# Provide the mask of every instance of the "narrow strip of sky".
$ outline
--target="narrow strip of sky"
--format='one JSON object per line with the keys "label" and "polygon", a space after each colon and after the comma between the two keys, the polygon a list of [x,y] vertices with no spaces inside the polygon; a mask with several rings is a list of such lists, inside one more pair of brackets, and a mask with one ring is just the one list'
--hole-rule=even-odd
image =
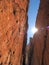
{"label": "narrow strip of sky", "polygon": [[28,34],[27,39],[28,37],[27,43],[29,43],[29,38],[32,37],[33,37],[33,33],[31,31],[32,28],[35,27],[36,18],[38,11],[40,0],[30,0],[29,8],[28,13],[28,26],[29,24],[28,30]]}

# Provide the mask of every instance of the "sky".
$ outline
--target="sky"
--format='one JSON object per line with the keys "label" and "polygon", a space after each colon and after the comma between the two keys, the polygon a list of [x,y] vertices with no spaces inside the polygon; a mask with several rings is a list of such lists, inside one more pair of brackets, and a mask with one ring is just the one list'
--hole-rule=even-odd
{"label": "sky", "polygon": [[27,39],[27,45],[29,43],[30,39],[30,37],[33,37],[34,33],[31,31],[35,26],[36,19],[38,11],[40,0],[30,0],[28,13],[28,26]]}

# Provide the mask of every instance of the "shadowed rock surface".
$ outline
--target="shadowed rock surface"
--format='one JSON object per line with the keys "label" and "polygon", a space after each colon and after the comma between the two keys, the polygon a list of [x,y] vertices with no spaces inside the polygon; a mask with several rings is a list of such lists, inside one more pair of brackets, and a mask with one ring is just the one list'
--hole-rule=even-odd
{"label": "shadowed rock surface", "polygon": [[30,39],[29,47],[28,54],[28,65],[31,65],[32,60],[33,56],[33,53],[32,55],[34,47],[34,42],[32,41],[34,41],[31,37]]}
{"label": "shadowed rock surface", "polygon": [[[37,32],[34,34],[34,37],[32,38],[32,42],[30,42],[30,48],[31,48],[31,50],[29,50],[29,55],[28,55],[29,59],[31,59],[31,61],[30,60],[28,61],[29,65],[49,65],[49,0],[40,0],[40,6],[39,6],[38,15],[37,15],[36,26],[38,28],[38,32]],[[31,43],[32,43],[32,44]],[[32,51],[31,50],[32,50]],[[30,62],[30,63],[29,62]]]}
{"label": "shadowed rock surface", "polygon": [[37,28],[41,28],[45,27],[49,25],[49,0],[40,0],[40,4],[38,13],[36,22],[36,26]]}
{"label": "shadowed rock surface", "polygon": [[27,23],[28,16],[27,18],[28,7],[29,1],[27,0],[0,0],[0,65],[23,65],[23,62],[25,58],[24,55],[25,57],[25,52],[24,54],[25,50],[27,37],[27,35],[28,21]]}

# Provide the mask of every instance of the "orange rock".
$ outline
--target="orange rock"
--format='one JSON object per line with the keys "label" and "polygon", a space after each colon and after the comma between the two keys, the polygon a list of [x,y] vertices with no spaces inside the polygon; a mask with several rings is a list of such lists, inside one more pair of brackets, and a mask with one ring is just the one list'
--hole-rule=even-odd
{"label": "orange rock", "polygon": [[[0,65],[21,65],[22,63],[21,59],[22,61],[22,56],[23,54],[24,56],[24,52],[22,55],[22,52],[23,46],[24,48],[23,52],[25,49],[25,47],[22,45],[26,45],[26,42],[25,44],[23,43],[25,35],[26,33],[27,35],[27,31],[26,28],[27,30],[27,25],[29,25],[25,22],[27,22],[27,11],[26,11],[28,7],[29,1],[27,0],[0,0]],[[23,36],[21,33],[23,33],[24,32]],[[26,38],[25,41],[27,40]]]}

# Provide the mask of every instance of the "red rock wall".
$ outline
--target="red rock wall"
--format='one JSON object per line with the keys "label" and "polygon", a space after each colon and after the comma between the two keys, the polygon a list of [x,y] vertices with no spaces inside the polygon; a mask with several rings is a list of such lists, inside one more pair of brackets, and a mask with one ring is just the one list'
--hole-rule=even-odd
{"label": "red rock wall", "polygon": [[33,54],[32,58],[31,65],[49,65],[49,29],[45,30],[47,29],[40,31],[40,30],[35,34],[34,39],[34,49],[32,53]]}
{"label": "red rock wall", "polygon": [[0,0],[0,65],[21,65],[22,61],[21,62],[22,52],[24,37],[24,35],[27,34],[27,25],[28,27],[27,21],[27,17],[28,5],[29,1],[27,0]]}
{"label": "red rock wall", "polygon": [[38,28],[42,28],[47,26],[48,24],[49,26],[49,0],[40,0],[40,4],[37,17],[36,22],[36,27]]}

